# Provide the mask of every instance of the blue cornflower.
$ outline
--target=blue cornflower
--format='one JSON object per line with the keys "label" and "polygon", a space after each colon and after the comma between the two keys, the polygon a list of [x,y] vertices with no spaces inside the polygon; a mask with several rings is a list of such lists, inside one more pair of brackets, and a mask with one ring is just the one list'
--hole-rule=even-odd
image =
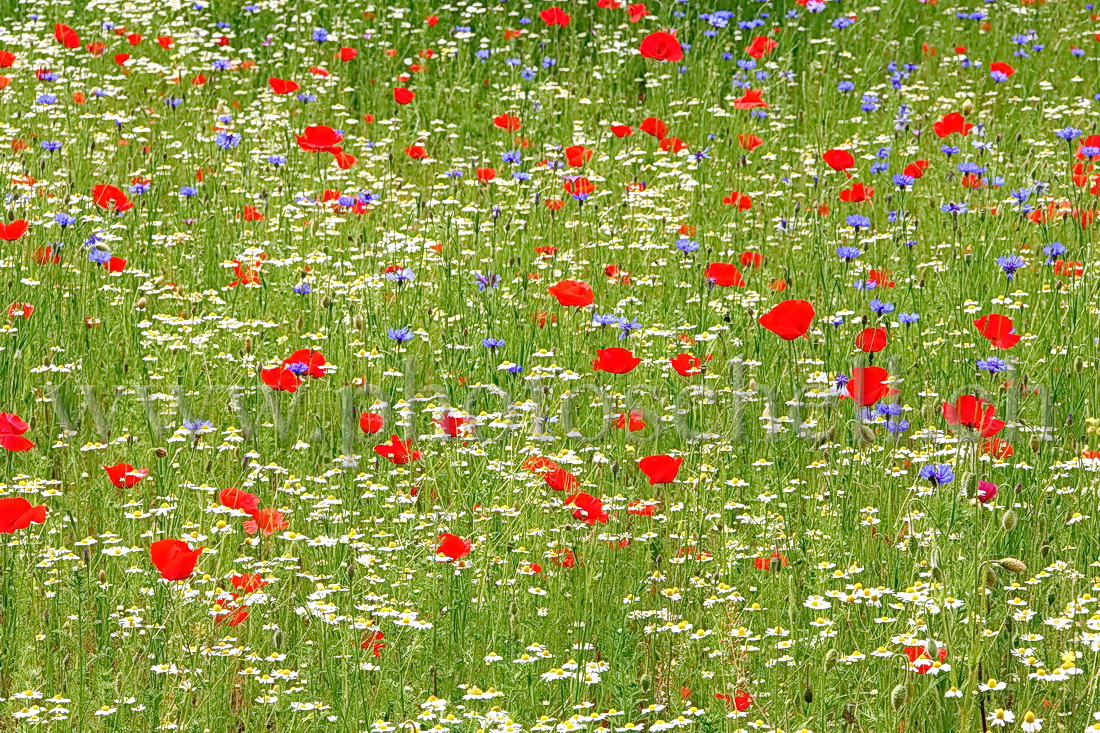
{"label": "blue cornflower", "polygon": [[1003,360],[997,357],[990,357],[982,359],[978,359],[976,363],[977,370],[986,371],[993,375],[1008,370],[1008,364]]}
{"label": "blue cornflower", "polygon": [[56,103],[57,99],[56,95],[47,93],[39,96],[36,100],[38,104],[47,105],[51,105]]}
{"label": "blue cornflower", "polygon": [[486,338],[481,341],[483,346],[491,350],[503,347],[506,342],[504,339],[496,338]]}
{"label": "blue cornflower", "polygon": [[274,154],[267,157],[267,161],[271,164],[277,167],[285,164],[287,160],[285,156],[276,154]]}
{"label": "blue cornflower", "polygon": [[846,223],[850,226],[857,232],[861,229],[866,228],[870,229],[871,223],[869,218],[862,215],[855,214],[846,216]]}
{"label": "blue cornflower", "polygon": [[313,30],[311,36],[312,40],[318,43],[323,43],[328,40],[329,34],[327,30],[323,28],[317,28]]}
{"label": "blue cornflower", "polygon": [[502,161],[505,163],[518,164],[522,163],[522,152],[519,150],[512,150],[502,153]]}
{"label": "blue cornflower", "polygon": [[406,282],[413,281],[416,277],[415,273],[412,269],[404,267],[385,274],[386,279],[396,282],[399,286]]}
{"label": "blue cornflower", "polygon": [[104,264],[110,261],[112,254],[109,250],[103,249],[97,246],[93,246],[89,250],[88,258],[90,262],[98,264]]}
{"label": "blue cornflower", "polygon": [[688,238],[681,238],[675,242],[676,248],[685,253],[691,253],[697,251],[700,247],[699,243]]}
{"label": "blue cornflower", "polygon": [[217,134],[215,141],[216,145],[224,150],[228,150],[236,147],[241,142],[241,134],[222,131]]}
{"label": "blue cornflower", "polygon": [[474,278],[478,285],[478,290],[483,291],[488,288],[494,288],[500,283],[500,276],[493,273],[483,274],[479,272],[474,272]]}
{"label": "blue cornflower", "polygon": [[183,428],[192,433],[197,434],[201,432],[205,432],[209,429],[213,428],[213,423],[207,420],[195,419],[183,421]]}
{"label": "blue cornflower", "polygon": [[895,433],[902,433],[908,430],[910,426],[910,422],[906,420],[891,419],[887,421],[886,426],[888,432]]}
{"label": "blue cornflower", "polygon": [[592,317],[592,326],[603,327],[618,323],[618,317],[611,314],[602,314],[594,313]]}
{"label": "blue cornflower", "polygon": [[1060,129],[1055,132],[1056,136],[1067,141],[1071,141],[1083,134],[1083,130],[1076,128],[1067,126],[1067,127]]}
{"label": "blue cornflower", "polygon": [[920,477],[931,482],[933,485],[943,485],[951,482],[954,478],[954,474],[950,464],[929,464],[922,467],[919,473]]}
{"label": "blue cornflower", "polygon": [[311,293],[312,289],[310,284],[306,282],[301,282],[293,287],[292,290],[295,293],[299,295],[307,295]]}
{"label": "blue cornflower", "polygon": [[1067,252],[1067,248],[1060,242],[1053,242],[1042,249],[1044,254],[1048,255],[1047,264],[1052,264],[1055,260],[1055,258],[1062,256]]}
{"label": "blue cornflower", "polygon": [[54,152],[62,148],[62,143],[59,141],[44,141],[40,144],[42,148],[50,152]]}
{"label": "blue cornflower", "polygon": [[941,212],[957,215],[968,211],[968,204],[964,202],[949,202],[941,205]]}
{"label": "blue cornflower", "polygon": [[617,319],[617,324],[620,330],[618,337],[621,340],[626,339],[632,331],[640,328],[641,324],[636,321],[632,321],[625,317]]}
{"label": "blue cornflower", "polygon": [[54,215],[54,220],[60,227],[65,228],[75,223],[75,217],[72,216],[66,213],[59,213]]}
{"label": "blue cornflower", "polygon": [[997,263],[1004,271],[1009,280],[1013,280],[1016,271],[1024,267],[1026,263],[1022,256],[1016,255],[1002,256],[997,257]]}
{"label": "blue cornflower", "polygon": [[904,325],[908,325],[917,322],[920,318],[920,314],[916,313],[899,313],[897,317],[899,322]]}
{"label": "blue cornflower", "polygon": [[387,329],[387,337],[399,343],[403,343],[412,340],[414,336],[410,327],[405,327],[397,329],[391,328]]}
{"label": "blue cornflower", "polygon": [[880,315],[891,313],[895,311],[895,305],[892,303],[882,301],[878,299],[872,299],[869,304],[869,308],[874,312]]}
{"label": "blue cornflower", "polygon": [[[849,262],[859,257],[863,253],[858,247],[847,245],[845,246],[837,247],[836,254],[842,259]],[[849,221],[849,225],[853,223]]]}
{"label": "blue cornflower", "polygon": [[903,190],[915,184],[915,178],[901,173],[893,175],[892,179],[893,183]]}
{"label": "blue cornflower", "polygon": [[301,375],[309,372],[310,368],[309,364],[302,362],[294,362],[287,365],[286,368],[295,375]]}
{"label": "blue cornflower", "polygon": [[850,81],[842,81],[838,83],[837,90],[842,93],[852,92],[855,88],[854,83]]}

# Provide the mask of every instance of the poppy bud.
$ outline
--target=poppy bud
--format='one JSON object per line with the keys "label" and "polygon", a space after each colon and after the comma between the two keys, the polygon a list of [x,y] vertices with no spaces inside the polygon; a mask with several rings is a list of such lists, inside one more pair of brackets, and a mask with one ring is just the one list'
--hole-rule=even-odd
{"label": "poppy bud", "polygon": [[101,584],[106,582],[106,575],[105,571],[101,569],[98,575],[98,579]]}
{"label": "poppy bud", "polygon": [[1008,510],[1001,516],[1001,527],[1004,532],[1009,532],[1017,526],[1018,516],[1014,510]]}
{"label": "poppy bud", "polygon": [[813,700],[813,693],[812,688],[807,687],[804,691],[803,696],[804,701],[808,704],[812,704]]}
{"label": "poppy bud", "polygon": [[165,458],[168,454],[167,450],[163,447],[156,447],[153,452],[157,458]]}
{"label": "poppy bud", "polygon": [[869,427],[861,423],[853,423],[852,431],[858,442],[863,443],[874,443],[874,431]]}
{"label": "poppy bud", "polygon": [[251,353],[252,349],[252,341],[251,337],[246,337],[245,342],[245,353]]}
{"label": "poppy bud", "polygon": [[1029,443],[1030,450],[1034,453],[1038,453],[1041,448],[1041,442],[1037,436],[1032,436]]}
{"label": "poppy bud", "polygon": [[143,296],[137,300],[135,305],[135,309],[141,311],[145,311],[147,304],[147,299]]}
{"label": "poppy bud", "polygon": [[892,689],[890,696],[890,702],[892,709],[896,712],[900,710],[908,701],[909,696],[907,687],[903,684],[899,684]]}
{"label": "poppy bud", "polygon": [[353,564],[349,563],[346,567],[346,573],[349,581],[353,579],[355,574],[355,568]]}
{"label": "poppy bud", "polygon": [[825,672],[829,671],[834,667],[835,667],[839,660],[839,652],[834,648],[828,650],[824,658],[823,668]]}
{"label": "poppy bud", "polygon": [[984,571],[984,582],[987,588],[991,588],[995,587],[997,583],[997,577],[993,569],[987,566]]}
{"label": "poppy bud", "polygon": [[974,104],[973,100],[967,99],[963,104],[961,108],[961,113],[965,116],[969,115],[973,110]]}
{"label": "poppy bud", "polygon": [[1083,371],[1084,367],[1084,363],[1083,358],[1079,357],[1074,360],[1074,368],[1075,372],[1079,374]]}
{"label": "poppy bud", "polygon": [[940,648],[938,644],[935,640],[930,639],[926,645],[926,652],[930,659],[937,659],[940,653]]}
{"label": "poppy bud", "polygon": [[1014,573],[1021,573],[1026,571],[1027,569],[1026,565],[1018,559],[1013,557],[1007,557],[997,561],[996,561],[999,566]]}

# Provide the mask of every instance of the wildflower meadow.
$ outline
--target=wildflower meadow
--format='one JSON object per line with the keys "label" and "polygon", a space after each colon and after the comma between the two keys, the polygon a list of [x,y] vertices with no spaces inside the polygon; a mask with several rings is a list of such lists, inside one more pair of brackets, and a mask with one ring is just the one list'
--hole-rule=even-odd
{"label": "wildflower meadow", "polygon": [[262,0],[0,0],[0,731],[475,733],[863,733],[1100,731],[1100,81],[1100,9],[1083,0],[410,0],[406,3]]}

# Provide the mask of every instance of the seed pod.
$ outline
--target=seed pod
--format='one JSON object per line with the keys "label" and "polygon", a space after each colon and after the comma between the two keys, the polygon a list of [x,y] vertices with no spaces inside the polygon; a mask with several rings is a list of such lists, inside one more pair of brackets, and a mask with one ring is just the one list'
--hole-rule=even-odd
{"label": "seed pod", "polygon": [[828,672],[834,667],[835,667],[839,660],[839,654],[835,648],[833,648],[828,650],[825,656],[823,665],[824,671]]}
{"label": "seed pod", "polygon": [[813,692],[812,688],[808,687],[804,690],[803,697],[806,704],[812,704],[813,700]]}
{"label": "seed pod", "polygon": [[1029,443],[1030,450],[1034,453],[1038,453],[1041,447],[1041,443],[1040,439],[1036,436],[1032,436]]}
{"label": "seed pod", "polygon": [[995,572],[992,567],[986,566],[984,569],[984,582],[987,588],[991,588],[995,587],[997,583],[997,577]]}
{"label": "seed pod", "polygon": [[969,115],[973,111],[974,103],[972,99],[967,99],[963,104],[961,108],[962,115],[965,116]]}
{"label": "seed pod", "polygon": [[1013,557],[1006,557],[997,561],[997,564],[1001,567],[1014,573],[1021,573],[1026,571],[1027,569],[1026,565],[1018,559]]}
{"label": "seed pod", "polygon": [[143,296],[137,300],[135,305],[135,309],[140,311],[144,311],[147,306],[147,299]]}
{"label": "seed pod", "polygon": [[252,341],[251,337],[246,337],[245,342],[245,353],[252,353]]}
{"label": "seed pod", "polygon": [[156,447],[153,451],[154,455],[159,458],[165,458],[168,454],[167,450],[163,447]]}
{"label": "seed pod", "polygon": [[899,684],[892,689],[890,696],[890,702],[892,709],[896,712],[900,710],[908,701],[908,690],[904,684]]}
{"label": "seed pod", "polygon": [[938,643],[934,639],[929,639],[926,645],[926,651],[929,657],[934,660],[938,658],[940,648]]}
{"label": "seed pod", "polygon": [[1018,517],[1014,510],[1007,510],[1001,517],[1001,527],[1003,532],[1011,532],[1015,527],[1017,525]]}
{"label": "seed pod", "polygon": [[106,575],[105,571],[101,569],[98,575],[98,579],[101,584],[106,582]]}
{"label": "seed pod", "polygon": [[866,444],[870,443],[874,443],[875,436],[873,430],[869,427],[860,423],[852,423],[852,432],[857,441],[857,442]]}

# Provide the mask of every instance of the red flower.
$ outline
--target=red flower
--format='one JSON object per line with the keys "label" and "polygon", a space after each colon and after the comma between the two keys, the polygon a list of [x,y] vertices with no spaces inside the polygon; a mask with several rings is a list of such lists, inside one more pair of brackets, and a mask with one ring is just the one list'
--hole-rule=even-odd
{"label": "red flower", "polygon": [[164,579],[173,581],[186,579],[192,575],[198,558],[204,548],[201,546],[193,551],[186,542],[176,539],[165,539],[152,543],[150,550],[150,557],[153,564]]}
{"label": "red flower", "polygon": [[652,117],[646,117],[639,126],[639,130],[659,139],[666,137],[668,133],[668,125],[663,121],[658,118]]}
{"label": "red flower", "polygon": [[286,391],[292,393],[296,392],[300,383],[299,377],[286,367],[281,366],[261,370],[261,379],[264,384],[275,391]]}
{"label": "red flower", "polygon": [[405,148],[404,151],[409,157],[415,160],[421,160],[426,159],[428,155],[424,147],[417,145],[412,145]]}
{"label": "red flower", "polygon": [[763,140],[759,136],[750,134],[738,134],[738,142],[741,149],[751,152],[764,143]]}
{"label": "red flower", "polygon": [[283,519],[283,515],[279,510],[272,508],[266,508],[255,511],[252,515],[252,519],[243,521],[243,528],[248,535],[252,535],[260,531],[266,536],[289,527],[289,522]]}
{"label": "red flower", "polygon": [[9,224],[0,223],[0,240],[12,242],[20,239],[26,232],[28,228],[28,222],[25,220],[16,220]]}
{"label": "red flower", "polygon": [[642,360],[634,355],[630,350],[618,347],[597,350],[597,357],[592,363],[593,371],[603,371],[614,374],[624,374],[633,370]]}
{"label": "red flower", "polygon": [[[455,437],[472,432],[473,426],[473,418],[466,416],[457,416],[452,413],[447,413],[437,419],[437,422],[445,434],[451,437]],[[465,428],[468,424],[470,428]]]}
{"label": "red flower", "polygon": [[393,89],[393,96],[396,103],[403,105],[409,104],[416,96],[414,92],[406,88],[400,87]]}
{"label": "red flower", "polygon": [[855,346],[865,353],[876,353],[884,349],[888,343],[887,329],[882,327],[876,328],[866,328],[858,334],[855,340]]}
{"label": "red flower", "polygon": [[112,209],[116,212],[123,212],[133,208],[134,205],[122,191],[113,185],[98,185],[92,188],[92,194],[93,202],[99,207],[105,209]]}
{"label": "red flower", "polygon": [[563,491],[575,489],[580,486],[580,481],[578,477],[570,472],[560,468],[555,465],[552,469],[546,472],[543,477],[548,487],[555,491]]}
{"label": "red flower", "polygon": [[752,44],[745,48],[746,54],[755,59],[761,58],[765,55],[769,54],[778,46],[777,42],[766,36],[761,35],[753,38]]}
{"label": "red flower", "polygon": [[510,132],[518,131],[521,127],[521,121],[519,116],[508,114],[502,114],[493,118],[493,122],[495,126]]}
{"label": "red flower", "polygon": [[339,57],[342,62],[349,62],[355,59],[359,53],[357,49],[350,47],[341,47],[339,51]]}
{"label": "red flower", "polygon": [[770,557],[758,557],[754,559],[754,568],[762,570],[777,570],[782,566],[786,566],[789,564],[787,558],[778,552],[774,552]]}
{"label": "red flower", "polygon": [[384,426],[384,420],[383,416],[376,413],[368,412],[363,412],[359,419],[359,426],[364,433],[371,434],[375,434],[381,431]]}
{"label": "red flower", "polygon": [[758,319],[760,325],[788,341],[805,336],[815,315],[815,310],[809,302],[802,300],[787,300],[778,304]]}
{"label": "red flower", "polygon": [[628,415],[625,413],[616,413],[613,422],[613,428],[618,429],[626,429],[630,432],[640,431],[648,425],[642,418],[644,413],[640,410],[631,410]]}
{"label": "red flower", "polygon": [[956,133],[962,136],[967,136],[974,125],[966,122],[964,116],[956,111],[943,117],[940,121],[933,124],[933,130],[939,138],[944,138]]}
{"label": "red flower", "polygon": [[360,644],[360,648],[366,649],[370,649],[373,656],[380,657],[382,650],[387,646],[380,641],[386,637],[384,633],[378,630],[365,633]]}
{"label": "red flower", "polygon": [[585,195],[590,194],[595,190],[595,186],[586,177],[580,176],[574,177],[568,176],[563,179],[563,190],[571,195]]}
{"label": "red flower", "polygon": [[5,50],[0,50],[0,68],[10,68],[14,63],[16,59],[16,55],[15,54]]}
{"label": "red flower", "polygon": [[300,85],[294,81],[281,79],[271,76],[268,80],[269,85],[273,92],[278,95],[285,95],[290,94],[299,90]]}
{"label": "red flower", "polygon": [[436,551],[437,559],[444,561],[455,561],[471,553],[472,542],[450,533],[444,533],[439,535],[440,544]]}
{"label": "red flower", "polygon": [[822,158],[827,165],[834,170],[839,171],[844,171],[855,167],[855,163],[853,155],[848,151],[836,149],[830,149],[823,154]]}
{"label": "red flower", "polygon": [[574,167],[581,167],[593,157],[593,151],[587,149],[582,145],[574,145],[565,148],[563,151],[566,157],[567,165]]}
{"label": "red flower", "polygon": [[326,373],[323,367],[327,363],[322,353],[317,350],[305,349],[301,349],[294,352],[287,358],[283,361],[282,366],[289,368],[291,365],[298,364],[304,365],[309,368],[303,373],[312,378],[322,378]]}
{"label": "red flower", "polygon": [[669,360],[670,363],[674,370],[682,376],[687,377],[700,374],[702,361],[700,358],[688,353],[681,353]]}
{"label": "red flower", "polygon": [[943,405],[944,418],[949,424],[973,429],[979,432],[983,438],[991,438],[1005,427],[1005,422],[995,418],[995,406],[974,395],[966,394],[958,397],[953,405],[945,401]]}
{"label": "red flower", "polygon": [[476,177],[479,182],[487,183],[490,182],[496,178],[496,171],[491,168],[482,168],[480,167],[476,169]]}
{"label": "red flower", "polygon": [[[908,646],[903,649],[910,662],[914,671],[920,674],[926,673],[933,664],[933,660],[929,656],[925,646]],[[941,647],[939,650],[939,661],[942,662],[946,659],[947,653],[946,648]]]}
{"label": "red flower", "polygon": [[888,396],[893,396],[899,394],[898,390],[889,387],[883,383],[889,378],[889,374],[885,368],[875,366],[853,368],[851,377],[846,386],[847,392],[860,406],[867,407]]}
{"label": "red flower", "polygon": [[119,488],[131,488],[143,479],[149,475],[148,469],[135,469],[131,464],[125,463],[120,463],[112,466],[102,466],[112,484]]}
{"label": "red flower", "polygon": [[541,11],[540,15],[541,19],[549,26],[554,26],[567,27],[570,22],[570,15],[564,12],[562,8],[558,6],[554,6]]}
{"label": "red flower", "polygon": [[124,258],[121,258],[113,255],[104,265],[105,269],[110,273],[118,273],[123,272],[128,261]]}
{"label": "red flower", "polygon": [[257,512],[259,508],[259,498],[255,495],[233,487],[229,487],[222,490],[219,494],[219,500],[222,505],[230,509],[238,510],[247,514],[251,515]]}
{"label": "red flower", "polygon": [[1014,68],[1008,64],[1003,62],[995,62],[990,64],[990,72],[999,72],[1008,77],[1012,76],[1015,72]]}
{"label": "red flower", "polygon": [[233,586],[245,594],[251,594],[257,592],[268,584],[260,574],[246,573],[238,573],[233,575],[231,581]]}
{"label": "red flower", "polygon": [[33,313],[35,309],[33,304],[22,302],[17,302],[10,305],[7,312],[9,318],[16,318],[21,317],[24,319],[29,319]]}
{"label": "red flower", "polygon": [[638,3],[627,6],[628,19],[632,23],[636,23],[646,16],[650,15],[650,12],[643,3]]}
{"label": "red flower", "polygon": [[601,499],[586,493],[579,493],[566,498],[564,505],[576,507],[572,517],[591,525],[597,522],[607,524],[610,515],[603,511]]}
{"label": "red flower", "polygon": [[245,221],[250,222],[265,221],[265,216],[261,213],[257,207],[249,205],[244,205],[242,217]]}
{"label": "red flower", "polygon": [[633,128],[627,125],[611,125],[610,130],[616,137],[620,138],[633,135]]}
{"label": "red flower", "polygon": [[0,499],[0,533],[7,534],[13,533],[17,530],[26,528],[32,523],[43,524],[46,518],[47,509],[45,505],[33,506],[24,497],[6,497]]}
{"label": "red flower", "polygon": [[66,25],[57,23],[54,29],[54,36],[57,41],[63,44],[66,48],[75,49],[80,47],[80,40],[78,34],[70,27]]}
{"label": "red flower", "polygon": [[682,457],[674,457],[667,455],[653,455],[642,458],[638,463],[639,470],[647,476],[650,485],[665,484],[673,482],[677,475],[683,461]]}
{"label": "red flower", "polygon": [[931,164],[926,160],[918,160],[907,166],[903,171],[904,174],[913,178],[918,179],[922,177],[924,172]]}
{"label": "red flower", "polygon": [[737,191],[733,191],[722,199],[722,204],[735,206],[740,210],[744,211],[752,208],[752,199],[748,195],[742,194]]}
{"label": "red flower", "polygon": [[746,284],[739,269],[735,265],[727,263],[717,262],[709,265],[704,273],[708,283],[714,285],[721,287],[744,287]]}
{"label": "red flower", "polygon": [[228,626],[236,626],[242,623],[248,618],[249,610],[247,606],[239,603],[240,596],[233,592],[230,599],[219,601],[215,609],[215,613],[213,617],[216,625],[224,623]]}
{"label": "red flower", "polygon": [[659,31],[648,34],[640,43],[639,50],[643,57],[663,61],[679,61],[683,59],[683,51],[680,43],[673,33]]}
{"label": "red flower", "polygon": [[1008,349],[1018,343],[1021,337],[1014,333],[1014,325],[1012,319],[999,314],[990,314],[977,319],[972,322],[981,335],[988,339],[993,347],[999,349]]}
{"label": "red flower", "polygon": [[764,259],[763,255],[757,252],[745,251],[740,255],[739,260],[740,264],[744,267],[750,267],[753,269],[759,270],[763,265]]}
{"label": "red flower", "polygon": [[762,100],[762,90],[754,89],[750,89],[740,98],[734,102],[734,108],[743,110],[756,108],[758,107],[769,108],[768,104]]}
{"label": "red flower", "polygon": [[321,152],[338,153],[343,151],[338,146],[343,140],[343,136],[333,129],[322,125],[306,127],[302,135],[296,135],[296,139],[300,148],[307,152]]}
{"label": "red flower", "polygon": [[11,413],[0,413],[0,446],[10,452],[21,452],[30,450],[36,445],[22,435],[29,429],[29,425],[16,415]]}
{"label": "red flower", "polygon": [[858,182],[853,184],[851,188],[840,191],[839,197],[842,201],[850,203],[859,203],[868,200],[874,196],[874,188],[864,186],[864,184]]}
{"label": "red flower", "polygon": [[391,442],[378,445],[374,447],[374,451],[380,456],[389,460],[396,465],[404,465],[412,461],[419,460],[423,454],[418,450],[410,451],[411,439],[402,441],[397,435],[391,435]]}
{"label": "red flower", "polygon": [[581,281],[571,280],[563,280],[555,285],[548,288],[548,292],[557,299],[561,306],[584,307],[590,305],[594,302],[594,296],[591,286]]}

